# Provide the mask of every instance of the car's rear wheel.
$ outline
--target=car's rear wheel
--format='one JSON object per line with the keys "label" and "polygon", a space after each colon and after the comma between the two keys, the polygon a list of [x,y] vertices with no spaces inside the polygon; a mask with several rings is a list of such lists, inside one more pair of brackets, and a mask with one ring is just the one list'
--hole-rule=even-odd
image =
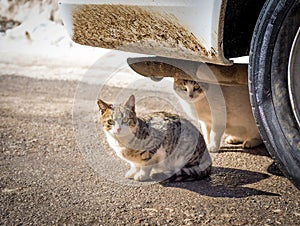
{"label": "car's rear wheel", "polygon": [[255,29],[251,44],[249,68],[249,85],[252,108],[262,137],[270,154],[272,155],[285,175],[300,189],[300,48],[300,36],[299,32],[300,20],[300,0],[268,0],[263,8],[257,23]]}

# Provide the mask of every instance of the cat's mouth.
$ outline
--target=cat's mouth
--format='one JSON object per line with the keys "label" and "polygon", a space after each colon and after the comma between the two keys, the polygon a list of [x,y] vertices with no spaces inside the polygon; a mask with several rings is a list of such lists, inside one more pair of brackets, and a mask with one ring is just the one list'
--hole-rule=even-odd
{"label": "cat's mouth", "polygon": [[113,134],[117,135],[121,134],[122,130],[121,128],[116,128],[118,129],[113,129],[112,133],[113,131]]}
{"label": "cat's mouth", "polygon": [[122,131],[122,128],[120,127],[113,127],[110,132],[115,135],[119,135]]}
{"label": "cat's mouth", "polygon": [[125,127],[125,129],[120,127],[121,128],[114,128],[112,131],[113,135],[117,136],[118,137],[126,137],[132,135],[132,131],[128,131]]}
{"label": "cat's mouth", "polygon": [[196,98],[193,96],[189,96],[188,101],[193,103],[194,102],[196,101]]}
{"label": "cat's mouth", "polygon": [[191,93],[189,96],[190,101],[191,100],[195,98],[194,97]]}

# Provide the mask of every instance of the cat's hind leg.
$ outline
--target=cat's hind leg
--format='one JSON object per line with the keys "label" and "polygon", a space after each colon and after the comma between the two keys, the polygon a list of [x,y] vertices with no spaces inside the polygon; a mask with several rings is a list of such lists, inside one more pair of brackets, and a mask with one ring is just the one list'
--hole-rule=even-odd
{"label": "cat's hind leg", "polygon": [[245,140],[242,145],[242,148],[246,148],[247,149],[255,147],[263,143],[262,139],[260,138],[254,138],[246,140]]}
{"label": "cat's hind leg", "polygon": [[227,136],[225,139],[225,143],[228,144],[239,144],[243,143],[243,140],[240,139],[234,136]]}

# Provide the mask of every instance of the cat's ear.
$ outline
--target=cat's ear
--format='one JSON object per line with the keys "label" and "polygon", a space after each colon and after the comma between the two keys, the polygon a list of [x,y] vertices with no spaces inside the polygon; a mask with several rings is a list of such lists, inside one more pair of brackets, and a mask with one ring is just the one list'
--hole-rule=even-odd
{"label": "cat's ear", "polygon": [[97,103],[99,107],[99,109],[101,112],[102,115],[106,110],[111,108],[113,106],[110,104],[108,104],[103,101],[104,100],[98,99]]}
{"label": "cat's ear", "polygon": [[209,84],[207,83],[198,83],[198,84],[201,88],[202,90],[207,91],[208,91],[209,87]]}
{"label": "cat's ear", "polygon": [[132,94],[124,104],[124,106],[125,106],[133,111],[135,111],[135,96],[133,95]]}

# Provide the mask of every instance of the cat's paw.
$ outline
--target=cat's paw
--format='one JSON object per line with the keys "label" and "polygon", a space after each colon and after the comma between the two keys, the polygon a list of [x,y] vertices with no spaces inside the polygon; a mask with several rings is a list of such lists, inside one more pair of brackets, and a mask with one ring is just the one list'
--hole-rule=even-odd
{"label": "cat's paw", "polygon": [[253,139],[252,139],[244,141],[243,146],[242,144],[242,148],[248,149],[251,148],[255,147],[261,144],[262,144],[263,141],[259,138],[255,138]]}
{"label": "cat's paw", "polygon": [[242,141],[236,137],[232,136],[227,136],[225,140],[225,143],[228,144],[237,144],[242,143]]}
{"label": "cat's paw", "polygon": [[137,168],[132,168],[125,174],[125,178],[130,179],[134,179],[134,177],[136,174],[138,170]]}
{"label": "cat's paw", "polygon": [[210,145],[208,145],[207,148],[210,153],[217,153],[219,150],[219,146],[218,146],[214,144]]}
{"label": "cat's paw", "polygon": [[149,180],[149,173],[146,172],[142,170],[141,170],[135,174],[133,179],[137,181],[144,181]]}

